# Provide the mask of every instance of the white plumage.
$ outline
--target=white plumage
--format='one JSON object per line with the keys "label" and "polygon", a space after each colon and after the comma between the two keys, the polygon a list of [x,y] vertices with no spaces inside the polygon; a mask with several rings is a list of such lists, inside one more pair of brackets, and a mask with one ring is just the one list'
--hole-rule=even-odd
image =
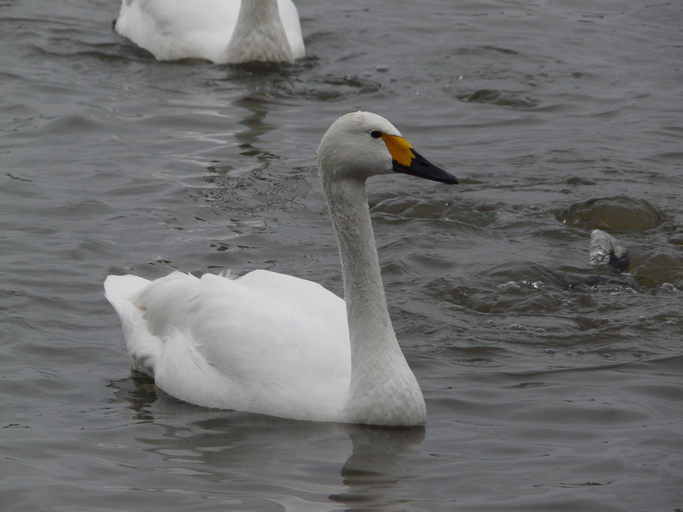
{"label": "white plumage", "polygon": [[344,301],[316,283],[279,273],[257,270],[236,279],[207,273],[200,278],[177,272],[152,282],[133,276],[109,276],[105,283],[106,295],[121,318],[129,352],[135,368],[153,376],[158,387],[179,399],[202,406],[242,410],[279,416],[306,419],[334,420],[349,383],[350,358]]}
{"label": "white plumage", "polygon": [[152,54],[161,61],[195,58],[208,60],[217,63],[235,63],[255,61],[280,62],[291,62],[306,55],[298,13],[292,0],[122,0],[119,14],[115,23],[115,30]]}

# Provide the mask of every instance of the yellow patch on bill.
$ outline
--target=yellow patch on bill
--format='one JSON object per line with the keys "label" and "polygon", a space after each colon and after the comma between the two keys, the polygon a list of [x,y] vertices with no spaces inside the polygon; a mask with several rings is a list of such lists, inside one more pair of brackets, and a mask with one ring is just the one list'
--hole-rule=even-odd
{"label": "yellow patch on bill", "polygon": [[383,134],[381,136],[391,155],[393,160],[394,160],[399,164],[405,167],[410,167],[414,157],[411,143],[403,137],[393,135]]}

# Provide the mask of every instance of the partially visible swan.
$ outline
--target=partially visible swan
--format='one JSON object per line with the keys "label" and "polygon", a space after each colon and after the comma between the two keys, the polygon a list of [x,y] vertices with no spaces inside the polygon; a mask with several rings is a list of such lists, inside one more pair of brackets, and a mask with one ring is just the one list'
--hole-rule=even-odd
{"label": "partially visible swan", "polygon": [[620,272],[624,272],[628,269],[630,262],[630,256],[628,250],[621,245],[617,239],[605,231],[598,229],[594,229],[591,234],[589,249],[589,261],[592,266],[602,266],[609,265]]}
{"label": "partially visible swan", "polygon": [[388,312],[364,183],[370,176],[395,172],[405,173],[449,184],[458,183],[455,177],[424,159],[388,120],[374,113],[356,112],[343,115],[332,124],[323,137],[318,152],[322,182],[339,247],[346,302],[315,282],[264,270],[256,270],[236,279],[206,273],[200,278],[177,272],[152,282],[133,275],[107,276],[104,293],[119,315],[133,367],[154,377],[156,385],[176,398],[202,406],[232,409],[304,420],[402,426],[422,425],[425,420],[425,405],[422,392],[398,344]]}
{"label": "partially visible swan", "polygon": [[161,61],[194,58],[204,59],[217,63],[238,63],[255,61],[274,62],[291,62],[306,55],[298,13],[292,0],[122,0],[119,14],[114,26],[117,32],[153,54],[156,59]]}

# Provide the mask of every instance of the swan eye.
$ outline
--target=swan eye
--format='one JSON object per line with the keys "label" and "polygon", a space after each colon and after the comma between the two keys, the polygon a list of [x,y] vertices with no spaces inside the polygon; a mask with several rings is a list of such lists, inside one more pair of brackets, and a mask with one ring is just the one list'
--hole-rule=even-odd
{"label": "swan eye", "polygon": [[371,137],[376,138],[374,139],[380,138],[382,134],[381,132],[377,130],[374,130],[370,132]]}

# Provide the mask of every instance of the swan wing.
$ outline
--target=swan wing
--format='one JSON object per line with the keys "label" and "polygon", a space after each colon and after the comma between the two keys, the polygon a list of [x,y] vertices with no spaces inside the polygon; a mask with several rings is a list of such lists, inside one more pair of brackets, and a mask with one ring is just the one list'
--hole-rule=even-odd
{"label": "swan wing", "polygon": [[115,24],[116,31],[136,44],[152,53],[157,60],[174,60],[188,58],[201,58],[216,62],[220,62],[224,55],[238,19],[240,4],[239,0],[122,0],[119,15]]}
{"label": "swan wing", "polygon": [[[300,419],[333,420],[338,417],[347,397],[350,374],[350,351],[344,301],[317,284],[290,276],[266,271],[256,271],[237,279],[210,274],[198,278],[177,272],[148,284],[128,299],[115,298],[113,303],[127,300],[133,307],[115,307],[124,323],[133,327],[123,331],[129,348],[141,354],[139,339],[155,348],[154,357],[148,364],[159,387],[177,398],[203,406],[234,409]],[[114,285],[107,297],[114,294]],[[140,358],[131,353],[134,361]]]}

